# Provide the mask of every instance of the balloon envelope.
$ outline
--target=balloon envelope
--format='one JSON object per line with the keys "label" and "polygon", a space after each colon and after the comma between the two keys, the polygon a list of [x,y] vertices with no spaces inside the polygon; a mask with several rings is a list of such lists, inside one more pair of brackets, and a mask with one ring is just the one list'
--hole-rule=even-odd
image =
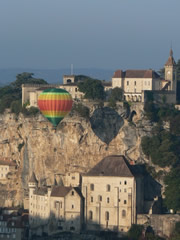
{"label": "balloon envelope", "polygon": [[67,91],[63,89],[58,89],[54,88],[52,89],[47,89],[45,90],[39,95],[38,100],[38,106],[43,115],[56,127],[59,123],[71,110],[73,101],[71,96]]}

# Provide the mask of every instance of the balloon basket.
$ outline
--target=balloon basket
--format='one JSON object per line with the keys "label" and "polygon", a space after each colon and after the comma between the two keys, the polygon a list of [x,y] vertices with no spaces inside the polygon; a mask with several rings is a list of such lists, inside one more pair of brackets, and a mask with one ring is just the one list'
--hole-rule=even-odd
{"label": "balloon basket", "polygon": [[56,127],[54,126],[53,125],[52,129],[56,134]]}

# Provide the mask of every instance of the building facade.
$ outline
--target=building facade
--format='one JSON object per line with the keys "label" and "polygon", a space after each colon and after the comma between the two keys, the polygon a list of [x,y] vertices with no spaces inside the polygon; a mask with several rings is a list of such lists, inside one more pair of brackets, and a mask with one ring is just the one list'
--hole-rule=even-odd
{"label": "building facade", "polygon": [[[176,65],[175,61],[173,57],[173,52],[171,48],[170,52],[169,57],[167,61],[164,66],[165,71],[165,75],[163,79],[154,71],[150,69],[146,70],[128,70],[124,71],[120,70],[115,71],[113,76],[112,79],[112,88],[119,87],[123,89],[124,95],[124,99],[128,101],[134,101],[143,102],[145,101],[144,94],[145,91],[153,91],[156,95],[160,94],[161,95],[167,95],[167,97],[170,103],[172,98],[172,103],[176,103],[176,88],[177,84],[176,73]],[[168,98],[170,94],[171,99]]]}
{"label": "building facade", "polygon": [[85,199],[85,223],[88,230],[109,229],[124,232],[128,231],[132,224],[136,224],[136,217],[137,211],[141,211],[143,208],[140,195],[137,199],[137,186],[138,182],[133,174],[127,161],[124,156],[108,156],[101,161],[93,168],[86,174],[82,176],[82,192]]}
{"label": "building facade", "polygon": [[[173,52],[171,48],[168,59],[164,66],[165,70],[165,75],[162,79],[155,71],[150,69],[146,70],[129,70],[123,71],[119,69],[115,71],[111,82],[103,82],[104,88],[107,93],[112,89],[116,87],[123,88],[124,100],[128,101],[141,102],[146,102],[145,91],[153,91],[155,96],[155,100],[159,101],[165,95],[168,103],[176,103],[176,90],[177,86],[176,67],[176,63],[173,57]],[[82,79],[78,79],[76,75],[63,75],[63,84],[59,85],[36,85],[22,84],[22,105],[26,104],[37,107],[37,102],[39,94],[45,89],[50,88],[61,88],[67,90],[71,95],[73,99],[83,99],[84,94],[78,90],[78,86],[77,85],[78,81],[82,81]]]}
{"label": "building facade", "polygon": [[9,208],[2,208],[4,209],[0,209],[0,239],[6,240],[10,239],[21,240],[27,240],[28,238],[28,226],[29,228],[28,219],[28,214],[24,212],[20,213],[19,214],[17,209]]}
{"label": "building facade", "polygon": [[52,187],[43,186],[39,187],[38,182],[36,178],[34,172],[29,181],[29,220],[31,232],[31,236],[34,234],[42,235],[44,233],[49,234],[53,234],[57,232],[64,231],[68,231],[79,232],[81,229],[83,221],[83,197],[79,188],[70,186],[50,186]]}
{"label": "building facade", "polygon": [[15,171],[16,169],[16,164],[13,162],[9,160],[11,159],[5,158],[0,158],[0,180],[6,180],[9,172],[10,173],[11,173]]}

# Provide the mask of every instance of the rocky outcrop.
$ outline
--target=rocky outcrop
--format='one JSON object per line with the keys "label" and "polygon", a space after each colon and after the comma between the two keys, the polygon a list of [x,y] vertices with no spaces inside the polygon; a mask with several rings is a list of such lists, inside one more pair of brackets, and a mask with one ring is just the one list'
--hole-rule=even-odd
{"label": "rocky outcrop", "polygon": [[16,116],[8,111],[4,114],[0,116],[0,155],[16,161],[17,165],[17,172],[13,179],[6,189],[7,191],[16,191],[4,198],[3,204],[7,204],[7,199],[17,200],[14,204],[21,203],[28,186],[28,179],[34,170],[38,180],[47,180],[52,184],[54,181],[54,176],[63,174],[67,171],[73,171],[86,172],[105,156],[112,154],[123,154],[128,158],[140,163],[148,160],[143,157],[140,146],[142,136],[150,134],[152,127],[151,123],[143,119],[141,108],[138,113],[137,108],[132,120],[135,122],[129,122],[126,110],[121,105],[117,112],[107,107],[103,108],[97,108],[92,112],[90,121],[75,115],[66,117],[59,125],[56,131],[53,129],[51,124],[40,114],[34,117],[25,117],[22,115]]}

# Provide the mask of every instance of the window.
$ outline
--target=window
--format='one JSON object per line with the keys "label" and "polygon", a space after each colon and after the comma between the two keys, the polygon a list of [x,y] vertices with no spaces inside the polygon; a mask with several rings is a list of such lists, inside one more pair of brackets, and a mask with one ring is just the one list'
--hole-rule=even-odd
{"label": "window", "polygon": [[71,193],[72,197],[74,195],[74,191],[72,191]]}
{"label": "window", "polygon": [[92,220],[93,220],[93,212],[91,211],[89,211],[89,219]]}
{"label": "window", "polygon": [[128,201],[124,200],[124,204],[127,204],[127,202]]}
{"label": "window", "polygon": [[75,88],[75,92],[79,91],[77,90],[79,89]]}
{"label": "window", "polygon": [[128,184],[127,183],[127,181],[124,181],[124,185]]}
{"label": "window", "polygon": [[136,80],[134,83],[135,87],[136,85]]}
{"label": "window", "polygon": [[121,182],[120,180],[120,184],[121,186]]}
{"label": "window", "polygon": [[109,197],[107,197],[107,203],[111,202],[110,201]]}
{"label": "window", "polygon": [[75,227],[71,226],[70,229],[72,231],[76,230],[75,229]]}
{"label": "window", "polygon": [[124,210],[122,210],[122,217],[126,217],[126,211]]}
{"label": "window", "polygon": [[93,191],[94,191],[94,184],[90,184],[90,190]]}
{"label": "window", "polygon": [[93,197],[91,195],[91,202],[93,202]]}
{"label": "window", "polygon": [[109,192],[110,192],[111,186],[108,184],[106,187],[106,191]]}
{"label": "window", "polygon": [[72,209],[74,209],[74,205],[72,203]]}
{"label": "window", "polygon": [[129,81],[127,81],[127,87],[129,85]]}
{"label": "window", "polygon": [[126,188],[125,187],[124,192],[127,192]]}
{"label": "window", "polygon": [[108,221],[109,219],[109,212],[105,212],[105,220]]}
{"label": "window", "polygon": [[100,194],[98,197],[98,201],[102,201],[102,196]]}

